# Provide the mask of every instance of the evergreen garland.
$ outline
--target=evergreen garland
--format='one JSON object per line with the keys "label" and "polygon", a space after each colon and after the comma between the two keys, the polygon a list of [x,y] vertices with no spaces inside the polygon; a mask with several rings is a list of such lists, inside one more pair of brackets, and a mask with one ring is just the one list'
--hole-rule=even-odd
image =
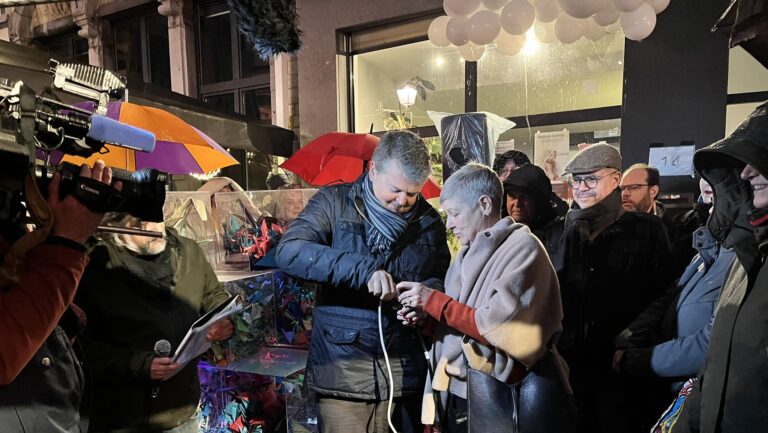
{"label": "evergreen garland", "polygon": [[228,0],[229,5],[239,20],[239,29],[246,39],[254,48],[261,58],[266,60],[269,56],[281,53],[295,53],[301,46],[300,37],[301,33],[297,25],[296,0]]}

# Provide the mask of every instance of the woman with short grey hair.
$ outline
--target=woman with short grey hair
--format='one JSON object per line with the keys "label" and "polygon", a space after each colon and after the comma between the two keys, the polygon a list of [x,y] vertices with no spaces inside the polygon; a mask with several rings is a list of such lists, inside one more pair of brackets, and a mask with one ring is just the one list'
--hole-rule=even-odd
{"label": "woman with short grey hair", "polygon": [[[445,410],[441,433],[467,432],[467,367],[481,371],[504,383],[511,384],[519,382],[529,369],[548,353],[561,330],[562,308],[556,274],[541,244],[527,227],[508,218],[501,218],[502,186],[497,174],[487,166],[470,163],[454,173],[446,182],[440,200],[447,217],[447,226],[461,242],[462,248],[448,270],[445,280],[445,293],[415,282],[402,282],[397,287],[402,290],[399,300],[404,307],[399,313],[404,322],[412,322],[425,312],[427,317],[424,329],[433,329],[434,342],[429,358],[433,372],[427,380],[422,410],[422,422],[429,425],[436,422],[435,392]],[[564,367],[555,351],[557,364]],[[481,431],[473,424],[473,431]]]}

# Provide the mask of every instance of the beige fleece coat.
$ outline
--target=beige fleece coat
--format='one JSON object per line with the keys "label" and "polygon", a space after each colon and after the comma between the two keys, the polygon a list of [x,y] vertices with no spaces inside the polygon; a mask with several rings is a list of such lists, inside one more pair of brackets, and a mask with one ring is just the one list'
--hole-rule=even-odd
{"label": "beige fleece coat", "polygon": [[448,270],[445,281],[446,293],[458,301],[475,309],[475,320],[479,332],[492,346],[483,345],[447,326],[439,326],[436,331],[435,342],[430,353],[430,361],[434,367],[434,377],[428,378],[423,399],[422,423],[433,424],[435,412],[433,391],[447,391],[466,399],[466,364],[505,382],[510,378],[515,362],[531,368],[546,352],[551,339],[553,343],[561,330],[562,308],[557,276],[543,246],[527,227],[506,217],[490,228],[479,233],[469,246],[462,248]]}

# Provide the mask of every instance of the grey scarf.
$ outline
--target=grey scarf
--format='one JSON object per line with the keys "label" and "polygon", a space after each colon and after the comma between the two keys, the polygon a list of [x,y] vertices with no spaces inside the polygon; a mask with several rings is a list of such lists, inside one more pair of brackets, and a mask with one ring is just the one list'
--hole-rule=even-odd
{"label": "grey scarf", "polygon": [[410,211],[402,216],[386,208],[375,196],[373,190],[371,181],[367,173],[363,183],[363,198],[365,206],[371,225],[367,230],[368,242],[373,253],[384,253],[391,252],[393,244],[403,235],[408,227],[409,221],[415,212],[416,206]]}

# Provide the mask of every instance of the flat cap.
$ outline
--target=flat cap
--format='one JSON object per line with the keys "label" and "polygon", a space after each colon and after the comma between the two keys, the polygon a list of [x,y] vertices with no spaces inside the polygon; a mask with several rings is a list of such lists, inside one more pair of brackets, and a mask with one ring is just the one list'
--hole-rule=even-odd
{"label": "flat cap", "polygon": [[600,143],[594,144],[582,150],[568,162],[563,172],[564,175],[567,174],[590,173],[605,168],[612,168],[621,171],[621,156],[618,149],[607,144]]}

